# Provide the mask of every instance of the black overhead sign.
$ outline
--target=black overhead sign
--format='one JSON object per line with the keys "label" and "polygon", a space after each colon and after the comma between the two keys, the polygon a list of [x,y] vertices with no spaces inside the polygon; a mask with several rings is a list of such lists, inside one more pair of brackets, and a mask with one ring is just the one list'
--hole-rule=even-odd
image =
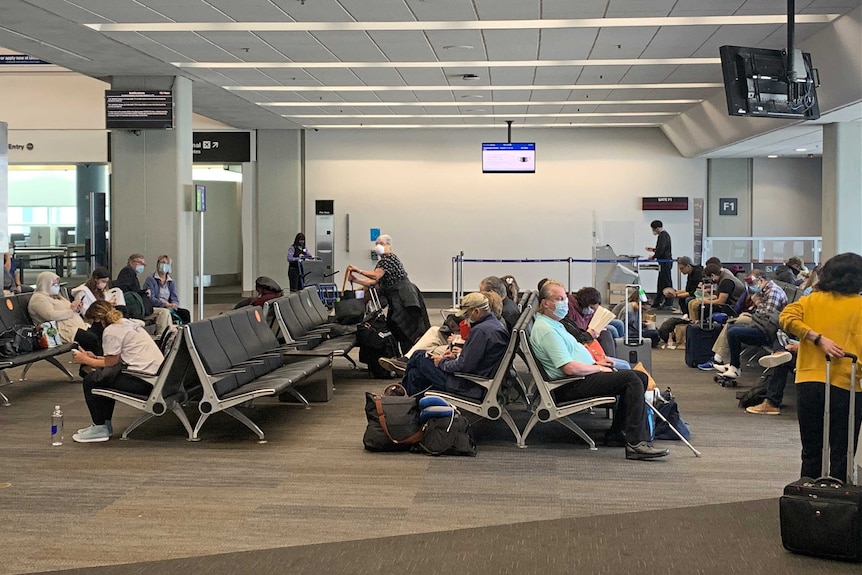
{"label": "black overhead sign", "polygon": [[642,210],[664,210],[687,211],[689,206],[689,201],[688,197],[642,197]]}
{"label": "black overhead sign", "polygon": [[239,163],[251,161],[251,145],[250,132],[193,132],[193,163]]}

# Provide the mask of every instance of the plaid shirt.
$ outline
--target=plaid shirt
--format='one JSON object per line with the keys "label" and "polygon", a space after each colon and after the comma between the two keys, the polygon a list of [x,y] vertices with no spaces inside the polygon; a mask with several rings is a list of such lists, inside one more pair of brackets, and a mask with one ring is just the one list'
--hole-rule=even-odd
{"label": "plaid shirt", "polygon": [[787,303],[787,297],[783,289],[778,286],[774,281],[769,281],[763,288],[759,296],[759,302],[753,311],[767,313],[779,313]]}

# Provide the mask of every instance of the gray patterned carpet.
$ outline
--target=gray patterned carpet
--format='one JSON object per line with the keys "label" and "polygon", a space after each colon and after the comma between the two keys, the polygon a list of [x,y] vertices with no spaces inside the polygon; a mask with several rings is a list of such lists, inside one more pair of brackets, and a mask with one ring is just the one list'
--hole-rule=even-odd
{"label": "gray patterned carpet", "polygon": [[[350,369],[346,360],[336,360],[336,391],[333,400],[307,409],[263,400],[247,413],[268,435],[264,445],[230,416],[214,416],[196,445],[185,441],[182,427],[171,414],[147,423],[126,440],[80,446],[68,440],[75,429],[89,423],[79,384],[67,382],[49,364],[34,367],[27,381],[0,388],[14,404],[0,408],[0,485],[0,564],[0,574],[30,573],[64,569],[110,573],[332,573],[411,572],[590,573],[699,573],[846,572],[843,565],[793,557],[781,550],[774,501],[784,485],[798,476],[799,447],[792,388],[779,417],[749,416],[736,406],[732,391],[712,383],[712,375],[683,366],[683,350],[654,350],[654,373],[661,386],[671,385],[703,457],[697,459],[679,442],[666,442],[672,456],[657,462],[629,462],[618,447],[592,451],[560,425],[541,426],[532,433],[527,450],[517,449],[504,423],[485,423],[475,427],[480,450],[477,458],[435,458],[412,454],[375,455],[362,450],[364,391],[382,389],[385,383]],[[51,448],[47,430],[52,406],[59,403],[66,413],[66,445]],[[598,437],[609,424],[600,413],[578,420]],[[138,416],[121,405],[115,414],[114,428],[121,430]],[[757,371],[748,369],[741,384],[753,383]]]}

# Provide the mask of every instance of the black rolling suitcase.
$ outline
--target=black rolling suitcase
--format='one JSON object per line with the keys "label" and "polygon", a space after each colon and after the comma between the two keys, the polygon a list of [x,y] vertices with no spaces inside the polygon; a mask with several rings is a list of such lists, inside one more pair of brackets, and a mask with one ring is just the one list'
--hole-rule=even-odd
{"label": "black rolling suitcase", "polygon": [[651,358],[652,348],[652,340],[648,338],[644,339],[642,335],[643,322],[642,309],[646,296],[643,293],[638,308],[638,338],[630,337],[629,328],[629,317],[630,303],[629,298],[633,290],[641,292],[641,286],[636,284],[628,284],[625,289],[626,306],[625,309],[625,332],[622,338],[616,338],[615,341],[616,352],[615,357],[626,360],[633,366],[639,362],[641,362],[647,371],[652,372]]}
{"label": "black rolling suitcase", "polygon": [[690,325],[686,331],[685,354],[685,362],[687,366],[694,368],[712,359],[714,355],[712,349],[720,333],[721,326],[715,324],[713,317],[713,304],[711,299],[707,307],[702,298],[700,305],[700,317],[697,323]]}
{"label": "black rolling suitcase", "polygon": [[829,468],[830,369],[831,363],[827,356],[822,465],[820,478],[814,479],[804,477],[786,486],[780,501],[780,527],[783,546],[791,552],[825,558],[858,562],[862,561],[862,487],[854,484],[855,467],[854,452],[855,379],[857,356],[846,354],[852,361],[847,460],[847,482],[828,476]]}

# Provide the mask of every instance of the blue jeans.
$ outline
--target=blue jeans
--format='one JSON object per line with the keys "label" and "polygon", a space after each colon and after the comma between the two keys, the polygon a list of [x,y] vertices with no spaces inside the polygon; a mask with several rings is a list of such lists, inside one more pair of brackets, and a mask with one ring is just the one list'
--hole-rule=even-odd
{"label": "blue jeans", "polygon": [[623,337],[624,329],[624,324],[622,320],[616,319],[612,319],[606,328],[611,334],[615,338],[619,338]]}
{"label": "blue jeans", "polygon": [[408,360],[405,374],[402,384],[410,396],[432,389],[443,391],[446,389],[447,374],[435,366],[433,360],[426,356],[426,350],[417,350]]}
{"label": "blue jeans", "polygon": [[769,338],[761,331],[756,327],[745,325],[738,325],[734,324],[727,328],[727,340],[731,355],[730,360],[730,364],[739,369],[741,361],[740,358],[743,344],[762,346],[770,343]]}

